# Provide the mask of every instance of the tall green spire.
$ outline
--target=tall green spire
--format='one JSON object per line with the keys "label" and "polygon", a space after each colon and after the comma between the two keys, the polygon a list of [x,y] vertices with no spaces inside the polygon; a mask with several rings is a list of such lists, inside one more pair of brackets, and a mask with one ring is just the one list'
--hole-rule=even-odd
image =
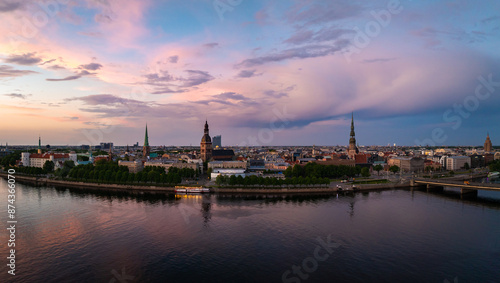
{"label": "tall green spire", "polygon": [[39,140],[38,149],[41,149],[41,138],[39,135]]}
{"label": "tall green spire", "polygon": [[149,146],[148,134],[147,125],[146,123],[145,137],[144,146]]}
{"label": "tall green spire", "polygon": [[355,136],[354,125],[353,117],[353,113],[352,113],[351,128],[350,136],[353,137]]}

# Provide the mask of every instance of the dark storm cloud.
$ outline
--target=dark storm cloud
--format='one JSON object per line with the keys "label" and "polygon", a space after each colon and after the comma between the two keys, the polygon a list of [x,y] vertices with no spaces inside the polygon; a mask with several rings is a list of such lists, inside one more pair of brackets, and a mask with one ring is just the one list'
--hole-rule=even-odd
{"label": "dark storm cloud", "polygon": [[41,58],[35,57],[35,53],[24,53],[26,54],[16,55],[9,55],[9,57],[4,60],[4,62],[9,63],[23,65],[34,65],[39,63],[43,60]]}

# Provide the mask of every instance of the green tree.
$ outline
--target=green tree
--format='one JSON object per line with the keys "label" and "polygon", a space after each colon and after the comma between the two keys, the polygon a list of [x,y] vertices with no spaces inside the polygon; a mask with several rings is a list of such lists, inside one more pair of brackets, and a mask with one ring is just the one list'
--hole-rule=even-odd
{"label": "green tree", "polygon": [[373,169],[373,170],[377,171],[378,175],[380,175],[379,172],[384,169],[382,165],[380,164],[378,164],[374,166]]}
{"label": "green tree", "polygon": [[488,165],[490,171],[494,172],[495,171],[500,171],[500,160],[496,160],[492,162]]}
{"label": "green tree", "polygon": [[369,177],[370,175],[369,169],[367,167],[363,167],[361,170],[361,176],[364,177]]}
{"label": "green tree", "polygon": [[467,170],[471,169],[470,168],[469,162],[468,164],[467,161],[464,165],[464,169]]}
{"label": "green tree", "polygon": [[43,170],[48,173],[53,172],[55,166],[53,161],[49,160],[50,161],[46,161],[43,166]]}
{"label": "green tree", "polygon": [[390,171],[395,174],[398,172],[399,172],[400,168],[396,165],[394,165],[390,167],[389,170]]}

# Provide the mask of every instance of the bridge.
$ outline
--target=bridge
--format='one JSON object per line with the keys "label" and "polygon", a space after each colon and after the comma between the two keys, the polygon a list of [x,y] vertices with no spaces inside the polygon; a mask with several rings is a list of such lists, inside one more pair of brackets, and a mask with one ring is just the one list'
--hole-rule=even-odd
{"label": "bridge", "polygon": [[433,188],[453,187],[460,188],[461,190],[461,194],[473,194],[477,195],[477,190],[483,190],[496,191],[500,192],[500,184],[496,184],[482,183],[462,180],[462,181],[446,179],[432,179],[418,178],[414,178],[411,182],[411,186],[422,185],[427,185],[427,189],[429,190]]}

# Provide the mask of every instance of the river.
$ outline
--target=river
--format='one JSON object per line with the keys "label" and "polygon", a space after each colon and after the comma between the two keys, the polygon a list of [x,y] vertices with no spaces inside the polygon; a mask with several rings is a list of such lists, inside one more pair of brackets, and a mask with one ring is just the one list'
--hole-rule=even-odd
{"label": "river", "polygon": [[[0,258],[4,260],[0,282],[440,282],[498,282],[500,277],[500,193],[490,192],[472,200],[461,200],[458,195],[451,193],[428,193],[421,191],[395,190],[334,196],[252,196],[220,195],[176,196],[172,194],[148,194],[105,192],[47,187],[35,187],[17,183],[15,245],[16,265],[15,277],[7,273],[9,250],[5,245],[10,235],[2,228]],[[0,178],[0,219],[7,228],[7,182]]]}

